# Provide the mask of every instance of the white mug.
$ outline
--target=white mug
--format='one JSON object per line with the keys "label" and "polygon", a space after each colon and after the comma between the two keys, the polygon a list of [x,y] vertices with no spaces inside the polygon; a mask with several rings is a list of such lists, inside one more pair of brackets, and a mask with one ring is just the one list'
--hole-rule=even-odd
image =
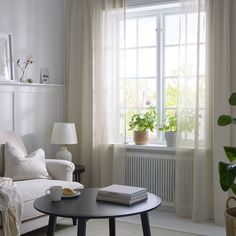
{"label": "white mug", "polygon": [[63,190],[62,186],[53,186],[51,187],[44,192],[49,195],[51,201],[60,201],[62,196],[62,190]]}

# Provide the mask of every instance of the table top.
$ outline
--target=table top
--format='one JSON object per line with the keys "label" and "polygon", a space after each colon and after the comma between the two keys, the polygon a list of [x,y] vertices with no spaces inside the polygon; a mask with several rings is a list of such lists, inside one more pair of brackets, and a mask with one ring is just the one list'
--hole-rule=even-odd
{"label": "table top", "polygon": [[133,215],[149,211],[158,207],[161,203],[161,199],[157,196],[148,192],[148,198],[145,200],[133,205],[126,205],[108,202],[100,201],[96,201],[97,188],[89,188],[87,189],[80,190],[81,192],[80,196],[73,198],[63,199],[60,201],[54,202],[50,201],[49,196],[46,195],[35,200],[34,203],[34,207],[39,211],[44,213],[58,216],[67,217],[74,218],[72,217],[81,218],[102,218],[119,217]]}

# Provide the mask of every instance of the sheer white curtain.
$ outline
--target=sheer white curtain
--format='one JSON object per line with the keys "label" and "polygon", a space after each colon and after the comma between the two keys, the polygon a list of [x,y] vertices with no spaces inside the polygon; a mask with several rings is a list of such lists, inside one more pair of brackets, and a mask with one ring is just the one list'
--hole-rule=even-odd
{"label": "sheer white curtain", "polygon": [[[179,60],[179,78],[178,87],[179,91],[178,104],[178,124],[176,164],[176,214],[183,216],[191,216],[196,220],[212,218],[212,164],[211,141],[210,111],[209,102],[210,102],[209,79],[206,73],[205,61],[206,53],[206,29],[205,0],[182,0],[181,5],[180,32]],[[188,172],[192,173],[192,181],[185,181]],[[193,129],[189,129],[187,122],[191,122]]]}
{"label": "sheer white curtain", "polygon": [[67,120],[76,122],[78,135],[79,146],[73,152],[73,161],[83,163],[86,167],[86,172],[83,182],[87,186],[104,186],[112,183],[113,155],[113,145],[117,136],[117,121],[118,117],[117,112],[117,107],[119,99],[118,94],[118,70],[119,28],[124,20],[124,7],[123,0],[72,0],[67,2],[67,46],[67,52],[66,56],[67,65],[67,69],[66,73],[67,77],[67,99],[66,103],[67,111]]}
{"label": "sheer white curtain", "polygon": [[226,197],[227,194],[222,191],[219,184],[218,163],[221,160],[227,160],[222,146],[230,144],[230,127],[219,127],[216,122],[220,114],[230,114],[230,108],[228,104],[228,99],[230,95],[231,86],[230,77],[231,77],[230,70],[230,65],[235,63],[230,60],[230,49],[231,45],[230,40],[230,30],[235,28],[230,16],[231,10],[231,0],[226,0],[222,1],[216,0],[207,0],[207,6],[209,14],[208,26],[209,30],[208,34],[209,48],[209,55],[208,59],[209,69],[209,75],[212,82],[211,84],[212,92],[212,129],[213,162],[214,192],[214,221],[219,224],[224,224],[224,214]]}
{"label": "sheer white curtain", "polygon": [[[217,118],[221,111],[225,109],[220,106],[223,104],[221,100],[228,96],[229,76],[229,59],[228,55],[229,43],[228,31],[229,27],[229,23],[226,9],[229,10],[228,6],[229,1],[207,0],[181,0],[180,39],[179,53],[180,57],[179,67],[178,102],[178,124],[177,143],[176,166],[176,199],[175,206],[177,215],[190,217],[197,221],[212,219],[222,218],[223,214],[222,206],[224,203],[217,195],[222,196],[219,192],[218,174],[217,167],[218,161],[224,155],[221,149],[225,137],[227,139],[227,131],[219,135],[219,129],[216,124]],[[192,173],[192,177],[191,181],[185,181],[188,173]],[[189,130],[190,121],[193,129]],[[217,207],[221,208],[222,212],[217,211]]]}

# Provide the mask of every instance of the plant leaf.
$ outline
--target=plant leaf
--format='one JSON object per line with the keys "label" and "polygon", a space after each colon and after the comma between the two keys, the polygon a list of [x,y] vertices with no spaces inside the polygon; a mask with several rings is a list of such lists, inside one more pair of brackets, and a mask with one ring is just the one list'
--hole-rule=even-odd
{"label": "plant leaf", "polygon": [[230,162],[234,162],[232,161],[236,160],[236,148],[234,147],[228,146],[224,146],[224,149],[225,153],[227,156]]}
{"label": "plant leaf", "polygon": [[236,184],[232,184],[231,187],[231,189],[235,195],[236,193]]}
{"label": "plant leaf", "polygon": [[220,126],[224,126],[228,125],[232,123],[232,119],[230,115],[221,115],[218,119],[218,125]]}
{"label": "plant leaf", "polygon": [[233,183],[234,185],[234,180],[236,176],[236,166],[235,164],[231,164],[225,163],[220,161],[218,166],[220,178],[220,184],[223,191],[228,191],[231,187]]}
{"label": "plant leaf", "polygon": [[229,99],[229,104],[233,106],[235,106],[236,104],[236,93],[232,93]]}

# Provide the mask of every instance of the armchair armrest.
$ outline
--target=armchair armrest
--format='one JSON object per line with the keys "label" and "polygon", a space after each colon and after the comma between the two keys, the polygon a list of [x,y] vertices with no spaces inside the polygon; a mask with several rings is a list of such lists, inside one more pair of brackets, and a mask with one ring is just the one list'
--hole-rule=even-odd
{"label": "armchair armrest", "polygon": [[66,160],[50,159],[46,159],[46,167],[49,174],[52,178],[57,180],[72,181],[73,173],[75,166],[72,162]]}

